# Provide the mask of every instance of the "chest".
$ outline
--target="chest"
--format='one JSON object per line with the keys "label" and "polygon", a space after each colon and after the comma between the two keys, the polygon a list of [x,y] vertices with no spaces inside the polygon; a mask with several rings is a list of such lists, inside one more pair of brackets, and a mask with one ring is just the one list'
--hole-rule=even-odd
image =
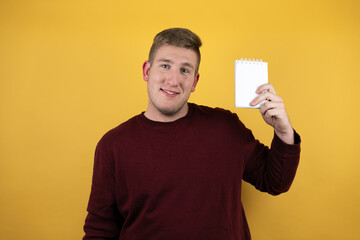
{"label": "chest", "polygon": [[169,132],[163,132],[159,134],[155,138],[150,135],[138,137],[135,136],[124,143],[116,149],[115,160],[116,178],[118,195],[124,198],[135,198],[139,195],[153,195],[160,194],[167,190],[177,192],[198,191],[202,192],[211,191],[217,186],[233,188],[239,186],[241,183],[243,168],[243,163],[242,150],[237,141],[231,134],[225,133],[220,135],[210,129],[204,131],[200,129],[186,133],[187,130],[179,131],[175,133]]}

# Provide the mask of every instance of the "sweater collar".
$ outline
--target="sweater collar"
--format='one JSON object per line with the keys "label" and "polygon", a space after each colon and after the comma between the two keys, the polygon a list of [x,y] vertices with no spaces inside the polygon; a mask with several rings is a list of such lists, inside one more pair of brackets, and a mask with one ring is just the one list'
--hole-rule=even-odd
{"label": "sweater collar", "polygon": [[196,105],[192,103],[188,103],[189,109],[188,108],[188,112],[185,116],[174,121],[168,122],[164,122],[154,121],[147,118],[144,114],[146,112],[143,112],[140,114],[138,116],[139,119],[146,124],[152,126],[160,127],[175,126],[182,123],[188,121],[186,120],[190,119],[194,111],[195,106]]}

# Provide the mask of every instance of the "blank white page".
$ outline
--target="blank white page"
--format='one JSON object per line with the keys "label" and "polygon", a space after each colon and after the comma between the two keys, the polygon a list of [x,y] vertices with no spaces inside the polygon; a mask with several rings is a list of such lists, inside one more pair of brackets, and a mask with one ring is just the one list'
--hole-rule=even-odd
{"label": "blank white page", "polygon": [[258,87],[268,82],[268,63],[256,60],[250,61],[246,60],[236,60],[235,63],[235,107],[244,108],[260,108],[261,103],[256,106],[250,106],[250,102],[258,96],[255,92]]}

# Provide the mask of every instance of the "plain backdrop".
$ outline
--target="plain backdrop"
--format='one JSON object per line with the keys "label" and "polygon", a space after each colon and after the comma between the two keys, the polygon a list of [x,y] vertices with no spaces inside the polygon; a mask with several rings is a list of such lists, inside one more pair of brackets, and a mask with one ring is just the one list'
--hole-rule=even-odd
{"label": "plain backdrop", "polygon": [[95,146],[105,132],[145,110],[147,105],[146,83],[142,79],[142,63],[146,60],[154,35],[167,27],[186,27],[198,34],[203,42],[199,84],[189,101],[214,107],[222,107],[237,113],[246,126],[253,130],[254,135],[265,144],[270,144],[274,132],[263,121],[258,110],[234,108],[234,61],[241,58],[262,59],[269,62],[269,80],[284,100],[293,125],[303,138],[301,161],[293,186],[288,193],[275,197],[259,192],[244,182],[243,203],[254,240],[357,239],[360,234],[359,146],[360,33],[360,2],[356,0],[252,1],[232,0],[212,1],[98,1],[94,0],[40,1],[21,1],[1,0],[0,5],[0,239],[12,240],[25,239],[76,240],[83,236],[83,227],[90,190]]}

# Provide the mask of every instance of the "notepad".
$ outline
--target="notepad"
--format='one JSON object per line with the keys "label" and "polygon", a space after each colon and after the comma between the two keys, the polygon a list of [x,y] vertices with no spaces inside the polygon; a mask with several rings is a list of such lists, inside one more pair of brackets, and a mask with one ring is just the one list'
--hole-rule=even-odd
{"label": "notepad", "polygon": [[260,86],[268,82],[268,63],[261,60],[250,60],[244,59],[246,60],[240,59],[235,61],[235,106],[241,108],[260,108],[262,103],[255,106],[250,106],[250,102],[255,99],[258,95],[255,90]]}

